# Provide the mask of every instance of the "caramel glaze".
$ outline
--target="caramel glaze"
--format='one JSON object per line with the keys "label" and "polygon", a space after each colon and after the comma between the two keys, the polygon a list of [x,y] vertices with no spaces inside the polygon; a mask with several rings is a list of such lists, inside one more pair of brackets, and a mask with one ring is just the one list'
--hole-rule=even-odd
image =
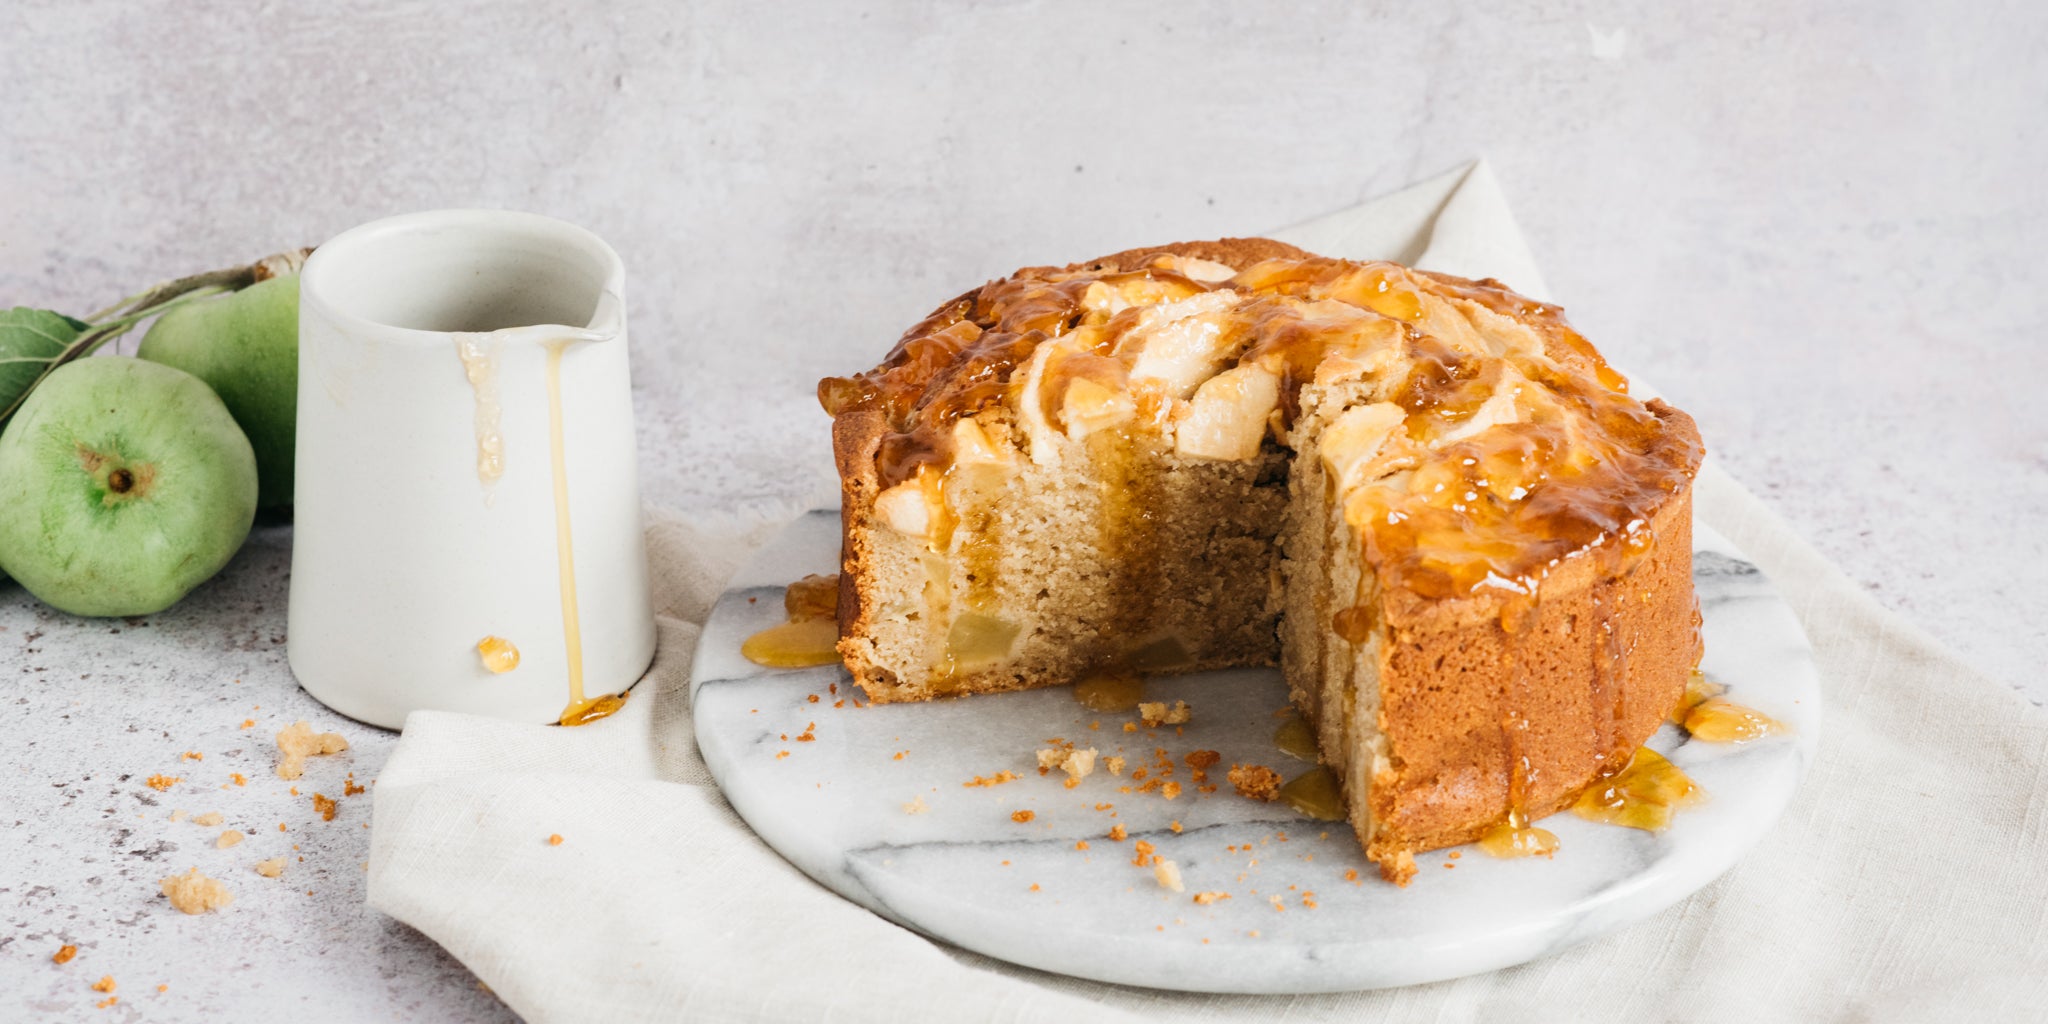
{"label": "caramel glaze", "polygon": [[[1049,365],[1040,390],[1049,422],[1056,422],[1066,386],[1082,376],[1121,390],[1129,383],[1116,345],[1150,305],[1226,288],[1241,297],[1222,328],[1238,365],[1258,364],[1280,375],[1282,428],[1298,416],[1301,389],[1329,366],[1395,344],[1408,373],[1382,388],[1405,412],[1409,449],[1351,510],[1380,584],[1401,587],[1426,600],[1490,593],[1532,597],[1542,577],[1568,557],[1597,548],[1619,563],[1650,544],[1646,524],[1665,499],[1688,484],[1702,453],[1697,442],[1673,435],[1655,409],[1627,395],[1627,384],[1565,320],[1559,308],[1523,297],[1490,279],[1476,281],[1398,266],[1310,257],[1265,259],[1224,280],[1205,283],[1181,273],[1171,259],[1023,270],[958,297],[906,332],[887,358],[871,371],[820,382],[820,403],[834,417],[859,409],[879,409],[890,424],[876,457],[881,488],[950,465],[952,423],[1004,402],[1018,369],[1047,341],[1064,337],[1079,350]],[[1484,352],[1427,332],[1432,309],[1506,318],[1535,338],[1541,351]],[[1500,423],[1448,444],[1434,443],[1475,415],[1511,369],[1545,395],[1521,422]],[[1090,288],[1115,287],[1133,305],[1112,314],[1089,302]],[[1132,432],[1114,431],[1119,449],[1139,442]]]}

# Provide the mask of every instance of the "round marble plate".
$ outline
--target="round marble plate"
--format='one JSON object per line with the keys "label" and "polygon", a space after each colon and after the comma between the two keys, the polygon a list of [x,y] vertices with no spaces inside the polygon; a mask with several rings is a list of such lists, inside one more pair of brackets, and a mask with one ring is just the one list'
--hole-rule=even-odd
{"label": "round marble plate", "polygon": [[[1760,839],[1783,811],[1815,750],[1821,707],[1808,639],[1769,581],[1717,533],[1698,527],[1694,573],[1705,622],[1705,671],[1739,701],[1790,725],[1790,733],[1736,746],[1695,742],[1668,725],[1651,741],[1707,792],[1661,835],[1593,823],[1562,812],[1542,822],[1562,840],[1555,859],[1496,860],[1470,847],[1418,856],[1419,874],[1405,890],[1380,881],[1348,828],[1236,796],[1222,774],[1233,763],[1268,764],[1290,777],[1309,767],[1276,750],[1272,737],[1288,695],[1275,669],[1152,677],[1147,700],[1187,700],[1195,714],[1186,727],[1124,732],[1133,715],[1088,712],[1063,688],[909,705],[868,706],[841,667],[773,671],[741,658],[744,638],[783,619],[783,585],[806,574],[836,571],[839,513],[817,510],[798,520],[763,550],[715,605],[693,666],[694,726],[703,757],[734,807],[767,843],[815,880],[884,917],[942,941],[1025,966],[1102,981],[1175,990],[1242,993],[1308,993],[1395,986],[1450,978],[1527,962],[1652,915],[1708,884]],[[1033,752],[1055,736],[1146,766],[1163,747],[1184,790],[1172,801],[1099,769],[1069,790],[1060,772],[1039,776]],[[1132,859],[1140,838],[1180,866],[1186,892],[1169,892]],[[1182,756],[1198,748],[1220,751],[1213,794],[1198,793]],[[990,788],[964,785],[1004,770],[1019,778]],[[1231,898],[1198,906],[1197,892],[1228,892]],[[1131,838],[1113,842],[1106,835],[1119,822]]]}

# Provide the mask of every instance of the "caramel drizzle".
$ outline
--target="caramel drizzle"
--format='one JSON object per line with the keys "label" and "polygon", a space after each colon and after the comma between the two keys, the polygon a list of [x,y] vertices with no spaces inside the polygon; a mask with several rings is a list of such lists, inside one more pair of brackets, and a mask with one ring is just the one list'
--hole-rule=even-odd
{"label": "caramel drizzle", "polygon": [[[1628,395],[1626,383],[1563,318],[1560,308],[1521,297],[1493,280],[1476,281],[1380,263],[1310,258],[1265,260],[1215,284],[1192,280],[1161,261],[1134,270],[1030,268],[960,296],[905,333],[883,363],[868,372],[821,381],[819,400],[833,416],[876,409],[888,423],[875,462],[883,488],[951,463],[951,424],[1004,402],[1015,374],[1044,342],[1073,335],[1079,350],[1050,362],[1041,392],[1053,422],[1067,381],[1082,376],[1120,385],[1126,373],[1116,349],[1149,304],[1226,288],[1246,298],[1225,319],[1237,363],[1259,363],[1282,377],[1281,419],[1290,424],[1299,411],[1299,391],[1326,361],[1371,345],[1399,344],[1412,368],[1390,397],[1406,411],[1417,467],[1434,470],[1440,489],[1378,492],[1362,531],[1365,557],[1387,583],[1435,600],[1479,593],[1532,594],[1543,576],[1565,559],[1601,549],[1618,558],[1647,543],[1638,533],[1669,497],[1687,486],[1702,454],[1697,444],[1675,438],[1661,417]],[[1542,355],[1465,353],[1424,332],[1430,302],[1467,303],[1523,324],[1542,342]],[[1554,400],[1559,413],[1506,424],[1432,451],[1424,443],[1470,419],[1510,367]],[[1099,283],[1134,290],[1143,302],[1106,317],[1085,304],[1089,289]],[[1490,485],[1509,478],[1528,481],[1503,495]]]}

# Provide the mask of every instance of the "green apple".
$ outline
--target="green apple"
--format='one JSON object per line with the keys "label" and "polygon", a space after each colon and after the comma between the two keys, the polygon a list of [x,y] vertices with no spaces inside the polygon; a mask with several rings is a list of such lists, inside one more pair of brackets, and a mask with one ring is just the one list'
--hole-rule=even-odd
{"label": "green apple", "polygon": [[0,567],[40,599],[67,613],[98,616],[143,615],[166,609],[225,565],[248,535],[256,507],[258,480],[254,451],[223,403],[203,381],[180,370],[135,358],[83,358],[55,369],[29,396],[0,434]]}
{"label": "green apple", "polygon": [[260,484],[259,507],[268,508],[290,504],[293,498],[298,344],[299,275],[291,274],[266,280],[225,296],[186,303],[158,317],[135,352],[141,358],[176,367],[204,380],[219,396],[242,429],[256,453]]}

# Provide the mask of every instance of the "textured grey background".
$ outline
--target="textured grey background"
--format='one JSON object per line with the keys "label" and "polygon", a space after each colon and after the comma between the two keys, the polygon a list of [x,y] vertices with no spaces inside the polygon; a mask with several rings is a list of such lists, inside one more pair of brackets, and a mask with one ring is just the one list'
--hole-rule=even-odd
{"label": "textured grey background", "polygon": [[[238,262],[393,212],[454,205],[521,207],[584,223],[612,241],[627,261],[646,498],[679,510],[773,507],[815,492],[829,467],[814,380],[868,363],[936,301],[1023,263],[1060,262],[1165,239],[1253,232],[1334,210],[1482,154],[1491,157],[1553,287],[1585,334],[1696,415],[1714,453],[1870,592],[2004,681],[2048,698],[2038,662],[2048,651],[2048,415],[2040,404],[2048,158],[2048,13],[2038,4],[1601,6],[1554,2],[1483,13],[1450,5],[1167,5],[614,3],[580,12],[545,4],[136,4],[12,0],[0,12],[0,301],[88,311],[162,277]],[[89,980],[115,973],[122,999],[107,1019],[242,1019],[273,1010],[337,1018],[487,1019],[504,1011],[431,943],[361,907],[364,798],[326,824],[269,776],[268,734],[298,716],[339,725],[294,690],[279,645],[289,533],[269,528],[216,584],[147,623],[92,623],[51,614],[11,587],[0,597],[0,1017],[90,1013]],[[217,805],[275,851],[277,821],[306,849],[281,885],[247,874],[246,858],[163,814]],[[232,879],[243,900],[224,917],[183,919],[154,896],[154,878],[192,863]],[[347,724],[356,751],[308,774],[330,796],[342,771],[372,778],[391,737]],[[193,779],[161,797],[136,781],[157,770]],[[85,950],[67,969],[46,959],[65,940]],[[229,770],[252,782],[218,794]]]}

